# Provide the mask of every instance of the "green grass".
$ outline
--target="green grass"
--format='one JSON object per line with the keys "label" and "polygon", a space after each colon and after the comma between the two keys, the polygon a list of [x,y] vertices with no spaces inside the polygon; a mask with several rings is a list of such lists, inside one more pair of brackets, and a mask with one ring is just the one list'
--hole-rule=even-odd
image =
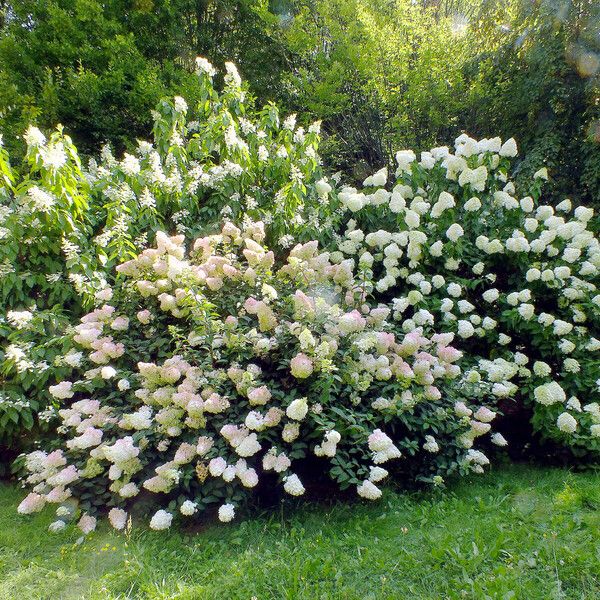
{"label": "green grass", "polygon": [[78,546],[76,531],[48,534],[47,527],[53,518],[50,510],[33,517],[19,517],[15,511],[23,492],[9,485],[0,486],[0,600],[48,600],[140,598],[157,600],[234,599],[413,599],[600,599],[600,474],[514,466],[459,483],[444,493],[401,494],[388,491],[380,502],[289,508],[230,525],[211,524],[198,533],[177,532],[157,533],[138,526],[129,538],[112,532],[105,524]]}

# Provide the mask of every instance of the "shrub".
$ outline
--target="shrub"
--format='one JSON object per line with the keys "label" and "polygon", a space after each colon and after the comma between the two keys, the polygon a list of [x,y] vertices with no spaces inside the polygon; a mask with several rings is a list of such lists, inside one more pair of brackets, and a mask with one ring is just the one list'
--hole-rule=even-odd
{"label": "shrub", "polygon": [[58,377],[66,377],[70,372],[69,361],[71,357],[66,354],[70,346],[66,334],[70,321],[58,306],[55,310],[9,311],[5,318],[0,319],[0,335],[7,343],[0,355],[3,359],[0,365],[0,379],[2,383],[0,394],[0,442],[5,442],[12,452],[2,453],[5,459],[16,456],[25,436],[31,436],[31,430],[37,426],[45,430],[53,412],[44,410],[53,402],[47,390],[48,385]]}
{"label": "shrub", "polygon": [[574,207],[568,198],[555,207],[542,203],[542,183],[549,177],[545,168],[536,173],[529,190],[517,190],[509,179],[510,159],[518,153],[514,139],[502,143],[499,138],[476,141],[463,134],[456,141],[454,154],[446,146],[422,153],[419,161],[411,150],[398,152],[396,176],[388,192],[386,168],[365,179],[363,191],[345,187],[339,197],[352,214],[336,260],[354,257],[373,284],[376,298],[391,302],[398,329],[407,332],[418,326],[455,334],[468,365],[476,367],[498,399],[516,398],[533,408],[533,427],[545,436],[557,440],[579,453],[600,451],[600,359],[600,295],[599,291],[600,245],[592,208]]}
{"label": "shrub", "polygon": [[0,186],[0,298],[4,314],[0,315],[0,338],[4,343],[0,353],[0,383],[2,390],[0,405],[0,444],[18,448],[25,433],[37,424],[37,412],[46,408],[50,399],[46,389],[49,381],[64,373],[64,365],[55,367],[54,360],[61,354],[70,312],[80,314],[81,306],[93,298],[94,286],[105,285],[99,257],[89,252],[94,208],[90,204],[89,186],[83,171],[76,148],[60,128],[47,139],[38,129],[32,127],[26,133],[27,153],[19,170],[11,165],[7,151],[0,146],[0,168],[2,175]]}
{"label": "shrub", "polygon": [[296,239],[330,241],[339,217],[332,185],[324,179],[318,154],[319,123],[305,129],[297,126],[294,114],[282,120],[274,104],[257,111],[234,65],[228,63],[223,92],[218,93],[213,86],[214,67],[202,58],[198,60],[200,102],[190,108],[182,97],[160,103],[154,114],[154,142],[140,141],[136,150],[118,161],[107,146],[98,161],[92,159],[85,169],[73,144],[60,128],[47,138],[38,128],[30,127],[24,136],[27,146],[25,161],[19,170],[10,166],[8,153],[0,148],[0,167],[3,173],[0,206],[0,296],[7,311],[30,312],[36,319],[15,328],[7,318],[0,321],[0,333],[5,342],[0,364],[5,401],[0,403],[0,443],[15,442],[15,438],[34,425],[36,412],[48,406],[47,382],[63,374],[54,372],[55,349],[61,346],[69,314],[77,316],[92,303],[95,294],[112,281],[113,267],[153,244],[155,231],[173,226],[190,240],[222,218],[221,212],[237,219],[243,212],[269,224],[268,231],[279,255]]}
{"label": "shrub", "polygon": [[354,487],[360,496],[374,500],[382,494],[377,483],[387,476],[388,461],[394,461],[405,477],[439,484],[452,473],[482,472],[488,457],[473,447],[476,439],[489,432],[495,412],[465,397],[481,397],[485,391],[455,364],[462,354],[450,345],[453,335],[424,336],[420,327],[399,336],[391,332],[390,308],[369,304],[364,282],[354,276],[352,260],[331,264],[328,252],[319,252],[316,240],[294,246],[283,266],[276,268],[274,255],[265,245],[264,223],[246,219],[241,229],[227,221],[219,234],[198,238],[186,256],[183,236],[157,235],[157,246],[118,266],[117,284],[96,296],[101,304],[76,326],[70,353],[78,352],[81,362],[76,378],[59,380],[49,391],[62,402],[58,441],[51,453],[39,449],[26,456],[27,482],[34,489],[18,508],[23,514],[39,510],[48,502],[60,504],[54,529],[61,528],[75,513],[62,504],[73,495],[84,514],[78,524],[85,533],[95,527],[95,512],[110,507],[109,518],[117,529],[125,526],[128,510],[144,489],[157,495],[160,507],[149,522],[153,529],[166,529],[177,512],[188,517],[216,503],[220,520],[228,521],[260,480],[278,482],[289,495],[301,496],[310,482],[308,463],[317,475],[324,472],[343,489]]}
{"label": "shrub", "polygon": [[[42,409],[46,403],[40,389],[49,381],[53,405],[43,418],[61,417],[55,438],[20,460],[32,491],[19,508],[23,514],[39,510],[47,503],[59,503],[54,531],[80,515],[79,527],[89,533],[106,506],[112,525],[121,530],[138,501],[148,500],[158,508],[149,526],[165,530],[178,512],[187,517],[217,504],[219,519],[229,522],[259,483],[280,485],[287,494],[300,495],[322,475],[366,498],[376,499],[388,467],[407,481],[441,485],[449,475],[482,472],[489,459],[474,443],[489,432],[499,404],[516,400],[530,408],[534,430],[581,455],[600,452],[599,291],[600,246],[592,210],[566,200],[554,207],[540,202],[546,169],[537,172],[527,191],[507,179],[517,148],[514,140],[457,138],[454,153],[444,147],[422,153],[419,162],[413,151],[400,151],[392,190],[385,168],[365,179],[363,191],[348,187],[336,191],[337,178],[324,176],[318,155],[318,124],[304,131],[291,115],[282,122],[274,105],[255,111],[233,64],[228,64],[222,93],[213,88],[214,67],[198,58],[201,102],[190,109],[183,98],[162,102],[155,113],[154,144],[140,142],[136,151],[117,161],[108,148],[84,170],[70,141],[59,131],[47,141],[37,129],[29,130],[29,171],[19,185],[4,153],[4,220],[13,219],[0,248],[17,274],[2,291],[16,299],[0,330],[10,343],[1,372],[10,375],[8,409],[20,408],[17,391],[28,386]],[[97,307],[71,329],[64,314],[51,321],[45,300],[58,293],[60,305],[79,315],[86,302]],[[45,253],[61,268],[61,277],[43,277],[34,266]],[[50,199],[53,219],[32,200],[33,185]],[[28,279],[26,263],[13,264],[24,240],[35,277]],[[507,441],[496,432],[489,441],[504,446]],[[30,426],[35,406],[21,420]],[[53,285],[63,278],[74,286]]]}
{"label": "shrub", "polygon": [[272,103],[257,111],[234,65],[227,62],[224,88],[220,94],[213,87],[214,67],[200,57],[197,62],[200,81],[200,99],[196,107],[190,107],[182,97],[161,101],[154,114],[154,145],[140,141],[134,154],[126,154],[119,162],[105,149],[98,164],[92,160],[89,170],[95,192],[111,200],[107,205],[117,210],[106,220],[107,226],[101,237],[102,245],[118,248],[124,243],[134,252],[153,240],[146,234],[173,225],[191,240],[225,216],[238,221],[244,213],[265,222],[275,250],[289,248],[292,238],[330,240],[332,228],[336,226],[335,197],[331,195],[331,185],[324,180],[318,151],[320,124],[315,122],[307,129],[296,126],[296,115],[281,118],[277,107]]}

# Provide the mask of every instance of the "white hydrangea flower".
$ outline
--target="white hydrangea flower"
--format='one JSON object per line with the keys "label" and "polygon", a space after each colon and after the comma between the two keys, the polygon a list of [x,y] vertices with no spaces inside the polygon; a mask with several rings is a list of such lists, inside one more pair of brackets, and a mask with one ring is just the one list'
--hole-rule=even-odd
{"label": "white hydrangea flower", "polygon": [[381,490],[370,481],[365,479],[357,488],[358,495],[364,498],[371,500],[376,500],[380,498],[382,494]]}
{"label": "white hydrangea flower", "polygon": [[566,400],[566,395],[559,383],[553,381],[539,386],[534,389],[534,396],[536,401],[541,404],[548,406],[557,403],[564,403]]}
{"label": "white hydrangea flower", "polygon": [[557,425],[560,431],[567,433],[575,433],[578,424],[576,420],[572,415],[567,412],[562,412],[559,416],[557,420]]}
{"label": "white hydrangea flower", "polygon": [[185,500],[180,507],[180,511],[182,515],[188,516],[192,516],[197,510],[197,503],[190,500]]}
{"label": "white hydrangea flower", "polygon": [[218,511],[218,517],[221,522],[228,522],[232,521],[235,516],[235,509],[234,505],[230,503],[225,504],[221,505]]}
{"label": "white hydrangea flower", "polygon": [[306,491],[300,480],[296,474],[292,474],[285,477],[284,480],[284,490],[289,494],[294,496],[298,496],[302,495]]}

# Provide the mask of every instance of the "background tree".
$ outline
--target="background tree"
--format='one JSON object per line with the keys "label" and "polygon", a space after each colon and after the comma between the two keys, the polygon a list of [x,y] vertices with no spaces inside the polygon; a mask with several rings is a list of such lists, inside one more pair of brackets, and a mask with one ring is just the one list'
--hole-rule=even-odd
{"label": "background tree", "polygon": [[[446,144],[463,130],[476,137],[500,134],[517,139],[528,161],[518,165],[518,173],[528,177],[544,163],[549,165],[552,185],[550,190],[556,197],[569,193],[591,203],[600,196],[600,115],[599,88],[600,64],[600,7],[591,0],[570,0],[559,4],[545,0],[536,3],[529,0],[458,0],[413,2],[409,0],[341,0],[309,2],[299,1],[290,6],[286,36],[298,67],[288,76],[289,105],[307,108],[324,119],[324,129],[330,136],[325,146],[326,159],[334,166],[350,172],[350,165],[367,164],[374,168],[391,161],[393,151],[407,146],[423,150],[435,144]],[[353,167],[355,178],[360,179],[365,169]]]}
{"label": "background tree", "polygon": [[0,39],[0,111],[3,131],[19,134],[32,122],[44,127],[62,123],[84,153],[90,153],[108,140],[120,151],[138,137],[149,137],[152,124],[151,111],[162,97],[179,93],[193,100],[197,92],[197,79],[193,72],[194,59],[199,53],[220,66],[225,60],[236,61],[245,77],[254,84],[250,88],[261,98],[272,95],[278,76],[286,62],[286,48],[277,40],[276,19],[262,0],[106,0],[14,0],[3,3]]}

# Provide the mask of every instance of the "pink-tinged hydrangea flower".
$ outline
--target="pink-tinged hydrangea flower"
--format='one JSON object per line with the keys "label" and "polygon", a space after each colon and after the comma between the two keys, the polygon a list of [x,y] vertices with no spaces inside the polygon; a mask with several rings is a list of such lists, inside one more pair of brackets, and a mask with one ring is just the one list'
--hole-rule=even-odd
{"label": "pink-tinged hydrangea flower", "polygon": [[196,451],[199,456],[203,456],[211,449],[214,444],[214,442],[212,438],[204,436],[199,437],[197,442]]}
{"label": "pink-tinged hydrangea flower", "polygon": [[48,484],[54,486],[66,486],[73,482],[78,480],[80,476],[77,468],[73,465],[69,465],[52,476],[47,479]]}
{"label": "pink-tinged hydrangea flower", "polygon": [[312,362],[310,358],[303,353],[299,353],[290,361],[291,371],[293,376],[299,379],[304,379],[308,377],[313,373],[314,367]]}
{"label": "pink-tinged hydrangea flower", "polygon": [[300,319],[305,319],[310,317],[314,315],[315,307],[314,301],[310,298],[303,292],[301,290],[297,290],[294,295],[294,314],[295,318]]}
{"label": "pink-tinged hydrangea flower", "polygon": [[119,316],[113,320],[111,324],[111,328],[116,331],[126,331],[129,327],[129,319],[124,316]]}
{"label": "pink-tinged hydrangea flower", "polygon": [[186,443],[185,442],[180,445],[175,454],[173,461],[177,464],[186,464],[192,461],[196,454],[196,446],[192,444]]}
{"label": "pink-tinged hydrangea flower", "polygon": [[345,335],[363,330],[366,326],[366,319],[356,310],[342,315],[338,321],[338,328],[341,333]]}
{"label": "pink-tinged hydrangea flower", "polygon": [[467,453],[466,460],[468,463],[477,465],[482,466],[488,465],[490,461],[487,457],[483,452],[477,450],[469,449]]}
{"label": "pink-tinged hydrangea flower", "polygon": [[471,420],[470,425],[471,423],[471,430],[475,436],[479,436],[484,435],[490,431],[491,427],[490,423],[483,423],[475,420]]}
{"label": "pink-tinged hydrangea flower", "polygon": [[463,356],[462,352],[455,348],[450,346],[446,346],[442,347],[439,347],[437,353],[438,356],[442,361],[450,363],[456,362],[458,360]]}
{"label": "pink-tinged hydrangea flower", "polygon": [[72,409],[86,415],[92,415],[96,413],[100,408],[100,403],[98,400],[84,399],[86,400],[81,400],[74,403],[71,406]]}
{"label": "pink-tinged hydrangea flower", "polygon": [[111,300],[113,296],[113,292],[111,288],[107,287],[95,293],[95,299],[101,302],[107,302]]}
{"label": "pink-tinged hydrangea flower", "polygon": [[96,529],[97,521],[95,517],[85,514],[84,514],[78,522],[78,526],[82,532],[86,535],[90,533]]}
{"label": "pink-tinged hydrangea flower", "polygon": [[373,453],[373,462],[377,465],[401,456],[400,450],[395,446],[390,438],[383,432],[379,429],[377,429],[368,437],[368,444],[370,449]]}
{"label": "pink-tinged hydrangea flower", "polygon": [[66,459],[61,449],[57,449],[46,456],[44,460],[44,467],[49,468],[57,468],[66,465]]}
{"label": "pink-tinged hydrangea flower", "polygon": [[494,420],[497,414],[486,407],[482,406],[477,411],[474,415],[474,418],[484,423],[489,423]]}
{"label": "pink-tinged hydrangea flower", "polygon": [[152,314],[149,310],[145,309],[138,312],[137,313],[137,317],[138,321],[142,324],[149,324],[152,318]]}
{"label": "pink-tinged hydrangea flower", "polygon": [[62,486],[56,486],[46,494],[46,498],[47,502],[54,503],[61,503],[68,499],[72,494],[71,490]]}
{"label": "pink-tinged hydrangea flower", "polygon": [[245,470],[238,474],[239,479],[244,487],[249,488],[255,487],[258,483],[259,479],[258,480],[258,475],[255,469],[250,468]]}
{"label": "pink-tinged hydrangea flower", "polygon": [[46,502],[46,498],[42,495],[32,492],[20,503],[17,510],[19,514],[30,514],[41,511],[44,507]]}
{"label": "pink-tinged hydrangea flower", "polygon": [[246,417],[244,423],[247,428],[252,431],[262,431],[266,426],[263,417],[260,412],[256,411],[250,411]]}
{"label": "pink-tinged hydrangea flower", "polygon": [[376,452],[384,451],[393,445],[392,440],[383,432],[379,429],[375,429],[368,439],[369,447],[371,451]]}
{"label": "pink-tinged hydrangea flower", "polygon": [[426,386],[424,390],[425,397],[430,400],[437,400],[441,399],[442,395],[441,391],[435,386]]}
{"label": "pink-tinged hydrangea flower", "polygon": [[274,470],[279,473],[286,471],[291,465],[291,460],[283,452],[278,455],[275,449],[271,449],[263,458],[263,466],[264,470]]}
{"label": "pink-tinged hydrangea flower", "polygon": [[97,446],[101,443],[103,435],[103,430],[92,427],[88,427],[81,435],[70,440],[68,440],[66,444],[69,449],[78,449],[83,450],[92,447]]}
{"label": "pink-tinged hydrangea flower", "polygon": [[277,407],[271,407],[266,413],[264,422],[267,427],[274,427],[278,425],[285,414],[283,410]]}
{"label": "pink-tinged hydrangea flower", "polygon": [[226,424],[221,428],[220,433],[230,444],[233,448],[237,447],[248,434],[249,433],[246,428],[231,424]]}
{"label": "pink-tinged hydrangea flower", "polygon": [[209,463],[208,468],[211,475],[215,477],[220,477],[223,473],[227,467],[226,461],[221,457],[217,457],[212,459]]}
{"label": "pink-tinged hydrangea flower", "polygon": [[263,385],[257,388],[253,388],[248,391],[248,397],[250,405],[254,406],[263,405],[267,403],[271,398],[271,394],[267,387]]}
{"label": "pink-tinged hydrangea flower", "polygon": [[232,482],[234,479],[236,475],[236,469],[234,465],[228,465],[221,476],[225,482]]}
{"label": "pink-tinged hydrangea flower", "polygon": [[205,401],[203,406],[204,412],[215,414],[223,413],[230,405],[229,401],[225,398],[213,392]]}
{"label": "pink-tinged hydrangea flower", "polygon": [[108,518],[113,528],[117,530],[121,530],[125,528],[127,521],[128,517],[127,512],[122,509],[114,507],[110,510],[108,514]]}

